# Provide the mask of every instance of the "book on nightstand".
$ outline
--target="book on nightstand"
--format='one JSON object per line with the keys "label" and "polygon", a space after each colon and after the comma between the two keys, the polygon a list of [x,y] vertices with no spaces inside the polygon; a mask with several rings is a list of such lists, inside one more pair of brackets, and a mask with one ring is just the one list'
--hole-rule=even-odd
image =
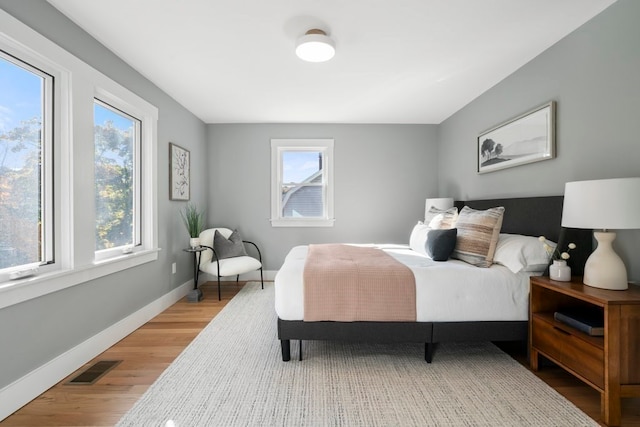
{"label": "book on nightstand", "polygon": [[598,309],[591,310],[586,308],[575,309],[563,309],[555,312],[554,317],[556,321],[566,324],[592,336],[604,336],[604,316],[602,311]]}

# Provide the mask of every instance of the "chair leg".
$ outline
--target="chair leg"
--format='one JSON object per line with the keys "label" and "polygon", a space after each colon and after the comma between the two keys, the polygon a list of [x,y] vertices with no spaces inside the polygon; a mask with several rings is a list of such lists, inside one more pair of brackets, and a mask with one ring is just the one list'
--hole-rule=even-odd
{"label": "chair leg", "polygon": [[238,286],[239,282],[239,275],[238,273],[236,280],[236,283]]}
{"label": "chair leg", "polygon": [[217,276],[218,292],[218,298],[220,302],[221,299],[221,293],[220,280],[220,276]]}
{"label": "chair leg", "polygon": [[263,272],[262,266],[260,269],[261,281],[261,289],[264,289]]}

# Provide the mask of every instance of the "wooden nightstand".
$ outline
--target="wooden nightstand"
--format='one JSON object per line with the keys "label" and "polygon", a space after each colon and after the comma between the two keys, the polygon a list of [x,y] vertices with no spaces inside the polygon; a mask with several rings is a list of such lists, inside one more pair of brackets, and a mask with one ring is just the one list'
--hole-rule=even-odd
{"label": "wooden nightstand", "polygon": [[[595,288],[583,285],[581,277],[574,277],[571,282],[562,282],[551,280],[547,277],[532,277],[530,283],[530,313],[529,332],[530,365],[532,370],[537,371],[539,355],[544,356],[588,384],[601,393],[601,418],[608,425],[619,425],[621,418],[621,398],[630,397],[640,397],[640,287],[631,284],[626,291],[612,291]],[[602,311],[604,319],[604,336],[591,336],[554,319],[554,313],[562,309],[588,308],[599,307]]]}

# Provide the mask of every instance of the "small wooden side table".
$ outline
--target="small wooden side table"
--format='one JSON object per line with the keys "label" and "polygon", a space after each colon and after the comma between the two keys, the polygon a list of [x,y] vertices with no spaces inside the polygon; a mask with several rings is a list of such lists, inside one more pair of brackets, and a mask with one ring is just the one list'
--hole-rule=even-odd
{"label": "small wooden side table", "polygon": [[207,250],[207,248],[203,246],[197,246],[184,249],[185,252],[193,253],[194,257],[194,289],[190,291],[187,296],[188,302],[199,302],[203,297],[202,291],[198,287],[200,258],[203,251]]}
{"label": "small wooden side table", "polygon": [[[628,290],[606,290],[583,285],[581,277],[575,277],[569,282],[554,281],[547,277],[532,277],[530,281],[530,326],[529,341],[531,370],[539,370],[539,355],[544,356],[589,385],[601,394],[601,420],[611,426],[621,425],[621,398],[640,397],[640,286],[630,285]],[[604,323],[604,336],[593,336],[555,320],[554,312],[564,309],[592,309],[595,307],[602,312]]]}

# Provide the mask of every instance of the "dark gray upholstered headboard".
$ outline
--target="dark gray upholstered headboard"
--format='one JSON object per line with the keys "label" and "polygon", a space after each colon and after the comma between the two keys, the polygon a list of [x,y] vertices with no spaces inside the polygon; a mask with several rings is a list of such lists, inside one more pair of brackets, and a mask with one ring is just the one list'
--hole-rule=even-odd
{"label": "dark gray upholstered headboard", "polygon": [[482,210],[502,205],[505,209],[501,233],[519,234],[533,236],[544,236],[548,239],[558,243],[564,251],[570,242],[576,243],[577,248],[571,251],[568,263],[572,268],[572,275],[583,275],[585,261],[592,252],[592,230],[578,229],[570,229],[561,227],[561,223],[563,203],[563,196],[540,197],[456,201],[455,205],[460,210],[465,205],[478,210]]}

